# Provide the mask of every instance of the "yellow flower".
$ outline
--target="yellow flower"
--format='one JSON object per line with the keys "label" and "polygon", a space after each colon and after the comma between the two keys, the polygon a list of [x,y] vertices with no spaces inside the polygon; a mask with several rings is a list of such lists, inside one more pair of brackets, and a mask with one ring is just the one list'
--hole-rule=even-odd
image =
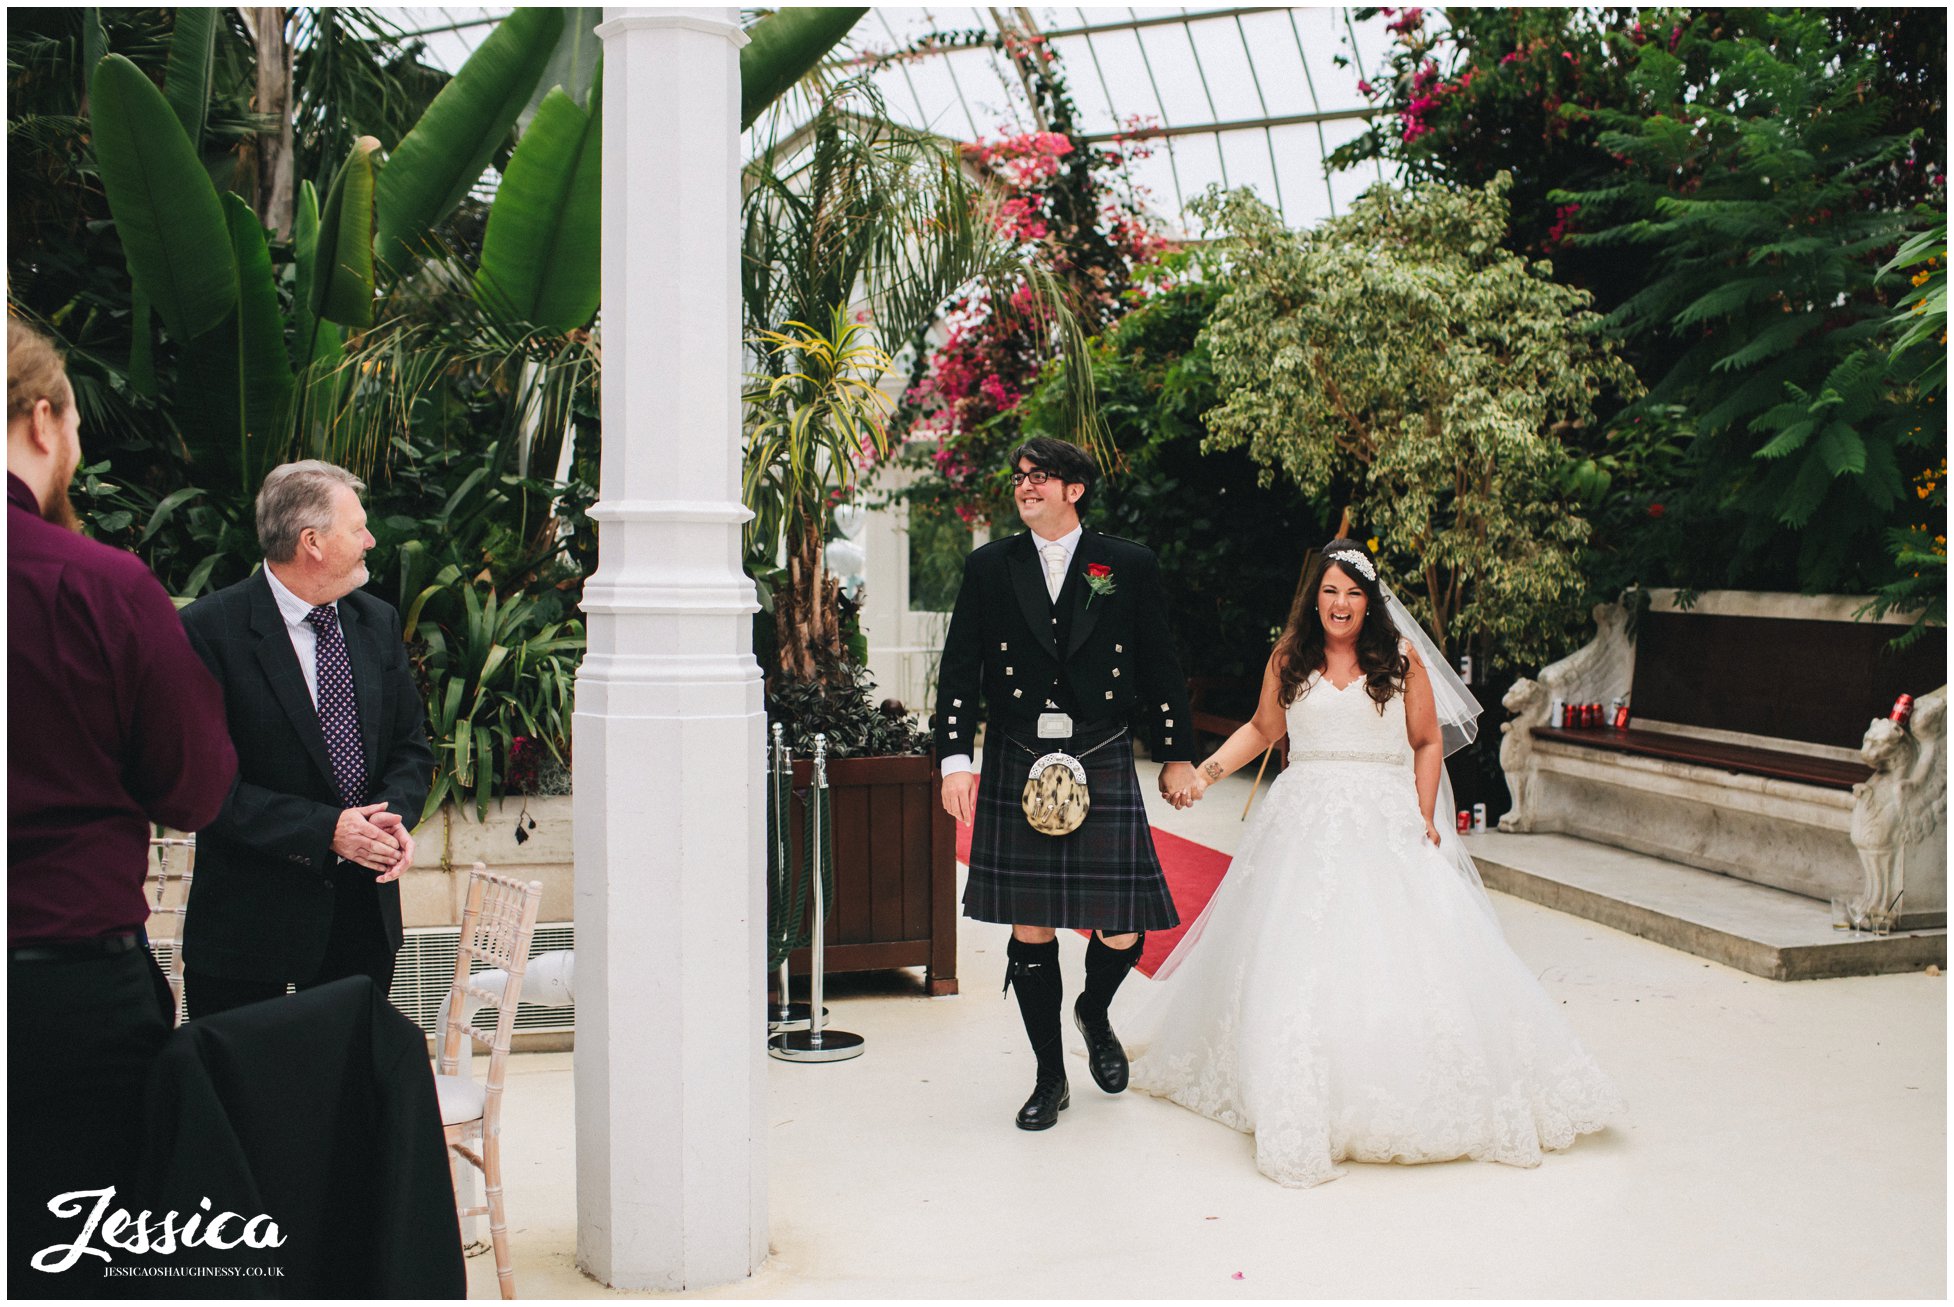
{"label": "yellow flower", "polygon": [[1917,287],[1921,286],[1931,280],[1932,275],[1930,271],[1923,270],[1914,276],[1911,280],[1911,284]]}
{"label": "yellow flower", "polygon": [[1378,537],[1371,537],[1366,541],[1366,546],[1370,553],[1374,555],[1378,552],[1380,545],[1380,541]]}

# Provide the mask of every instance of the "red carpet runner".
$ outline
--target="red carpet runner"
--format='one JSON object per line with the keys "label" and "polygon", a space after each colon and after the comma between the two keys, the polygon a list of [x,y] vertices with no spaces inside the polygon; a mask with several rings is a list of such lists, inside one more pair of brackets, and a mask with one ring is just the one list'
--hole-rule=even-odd
{"label": "red carpet runner", "polygon": [[[1149,932],[1138,969],[1151,977],[1208,903],[1232,860],[1227,854],[1154,827],[1150,829],[1165,878],[1181,923],[1170,930]],[[960,824],[956,828],[958,862],[968,864],[973,828]]]}

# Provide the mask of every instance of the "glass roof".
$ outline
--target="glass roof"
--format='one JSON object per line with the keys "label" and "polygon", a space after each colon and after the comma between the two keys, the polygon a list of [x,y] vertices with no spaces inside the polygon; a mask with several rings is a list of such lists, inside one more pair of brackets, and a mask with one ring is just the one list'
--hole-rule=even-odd
{"label": "glass roof", "polygon": [[[1324,156],[1364,130],[1370,109],[1356,83],[1383,66],[1390,38],[1382,14],[1360,22],[1349,7],[1265,8],[959,7],[875,7],[853,29],[829,70],[845,75],[868,68],[892,118],[964,142],[1041,129],[1011,59],[991,44],[946,43],[922,50],[931,34],[994,35],[1004,23],[1023,35],[1042,35],[1057,52],[1086,143],[1108,142],[1120,134],[1157,136],[1155,148],[1130,163],[1134,181],[1173,234],[1186,234],[1185,205],[1212,184],[1252,187],[1294,226],[1307,226],[1346,209],[1362,190],[1385,177],[1375,164],[1326,176]],[[427,42],[431,63],[458,68],[507,7],[383,9],[386,17]],[[753,130],[754,140],[793,126],[778,117],[805,113],[805,104],[790,96]]]}
{"label": "glass roof", "polygon": [[[849,43],[862,55],[912,48],[931,32],[998,31],[1000,18],[1022,33],[1043,35],[1057,53],[1088,144],[1124,135],[1157,135],[1157,148],[1131,164],[1134,177],[1169,226],[1182,231],[1184,205],[1211,185],[1251,186],[1298,227],[1345,209],[1360,191],[1380,178],[1373,168],[1325,177],[1324,155],[1363,131],[1369,107],[1355,87],[1366,69],[1382,63],[1387,40],[1381,17],[1359,24],[1349,8],[931,8],[875,8],[857,26]],[[874,74],[892,116],[964,141],[1039,129],[1009,57],[989,46],[938,50],[922,58],[885,64]]]}

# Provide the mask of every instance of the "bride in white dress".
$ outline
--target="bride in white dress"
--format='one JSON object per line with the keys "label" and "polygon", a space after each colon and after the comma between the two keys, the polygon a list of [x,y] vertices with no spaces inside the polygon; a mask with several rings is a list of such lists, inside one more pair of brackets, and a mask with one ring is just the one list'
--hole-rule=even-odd
{"label": "bride in white dress", "polygon": [[1400,605],[1379,587],[1372,558],[1352,541],[1329,543],[1269,662],[1256,715],[1203,764],[1195,786],[1175,796],[1178,807],[1288,734],[1290,761],[1261,804],[1210,904],[1149,986],[1128,986],[1118,1013],[1131,1060],[1131,1085],[1255,1136],[1256,1166],[1284,1186],[1311,1186],[1344,1174],[1339,1161],[1428,1162],[1468,1157],[1529,1167],[1620,1113],[1619,1097],[1557,1007],[1506,943],[1468,855],[1434,823],[1448,744],[1468,739],[1480,709],[1435,651]]}

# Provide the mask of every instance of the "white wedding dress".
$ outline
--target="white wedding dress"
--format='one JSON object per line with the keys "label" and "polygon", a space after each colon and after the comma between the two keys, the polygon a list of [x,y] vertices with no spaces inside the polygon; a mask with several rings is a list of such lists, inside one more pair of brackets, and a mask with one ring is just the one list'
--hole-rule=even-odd
{"label": "white wedding dress", "polygon": [[1506,943],[1483,891],[1424,838],[1401,695],[1379,710],[1360,680],[1341,690],[1319,676],[1287,711],[1291,761],[1264,798],[1210,904],[1154,982],[1127,984],[1112,1014],[1132,1058],[1131,1085],[1255,1136],[1256,1166],[1279,1184],[1304,1188],[1339,1176],[1341,1160],[1423,1162],[1469,1157],[1529,1167],[1620,1113],[1620,1098],[1557,1007]]}

